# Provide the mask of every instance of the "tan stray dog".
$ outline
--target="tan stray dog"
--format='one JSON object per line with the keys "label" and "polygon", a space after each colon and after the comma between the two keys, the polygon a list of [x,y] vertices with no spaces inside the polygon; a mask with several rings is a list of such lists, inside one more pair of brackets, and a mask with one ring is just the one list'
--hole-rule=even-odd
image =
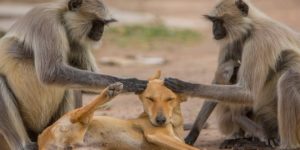
{"label": "tan stray dog", "polygon": [[[98,104],[102,104],[108,100],[106,94],[111,88],[107,89],[90,104],[65,115],[53,125],[46,129],[39,137],[39,148],[43,150],[64,148],[69,147],[73,149],[121,150],[198,150],[198,149],[184,143],[183,138],[183,120],[179,104],[187,99],[185,97],[174,93],[163,85],[163,81],[159,80],[160,72],[158,72],[154,77],[150,79],[147,87],[143,93],[139,94],[139,98],[143,104],[144,112],[137,119],[127,120],[123,120],[115,118],[102,116],[94,116],[93,119],[90,115],[94,109]],[[114,94],[119,92],[110,92]],[[90,112],[88,113],[81,113],[83,112]],[[81,115],[83,114],[90,114],[88,115]]]}

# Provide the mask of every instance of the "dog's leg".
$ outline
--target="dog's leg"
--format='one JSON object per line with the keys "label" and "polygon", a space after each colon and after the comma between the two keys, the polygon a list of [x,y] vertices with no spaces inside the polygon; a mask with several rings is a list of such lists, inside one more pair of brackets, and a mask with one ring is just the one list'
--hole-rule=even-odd
{"label": "dog's leg", "polygon": [[158,133],[154,134],[150,134],[146,135],[146,138],[148,142],[161,146],[167,148],[171,150],[199,150],[199,149],[186,144],[184,142],[177,138],[175,138],[171,136],[161,133]]}
{"label": "dog's leg", "polygon": [[179,137],[177,137],[175,133],[172,125],[168,125],[163,129],[153,129],[148,131],[144,131],[145,136],[148,142],[155,144],[159,146],[167,148],[173,150],[199,150],[199,149],[184,143]]}
{"label": "dog's leg", "polygon": [[70,114],[71,118],[71,122],[74,123],[78,122],[87,123],[86,121],[89,121],[93,114],[99,106],[104,104],[110,100],[121,92],[123,88],[123,84],[121,83],[116,83],[111,85],[110,85],[105,89],[102,91],[100,95],[96,97],[93,101],[86,105],[76,110]]}

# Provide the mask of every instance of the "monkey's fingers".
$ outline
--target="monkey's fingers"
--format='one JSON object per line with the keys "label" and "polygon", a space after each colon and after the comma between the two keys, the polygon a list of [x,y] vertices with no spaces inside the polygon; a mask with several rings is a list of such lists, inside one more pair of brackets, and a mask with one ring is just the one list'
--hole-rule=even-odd
{"label": "monkey's fingers", "polygon": [[280,145],[280,140],[277,138],[270,138],[272,139],[268,139],[264,141],[265,144],[270,147],[274,148]]}
{"label": "monkey's fingers", "polygon": [[147,83],[149,82],[146,81],[140,84],[137,84],[136,87],[135,93],[137,94],[142,93],[147,87]]}
{"label": "monkey's fingers", "polygon": [[139,80],[135,78],[131,78],[129,79],[124,79],[121,81],[124,85],[124,90],[122,91],[127,92],[129,92],[140,93],[144,91],[146,89],[148,81],[143,80]]}
{"label": "monkey's fingers", "polygon": [[180,80],[179,79],[171,78],[165,78],[164,83],[165,86],[171,90],[176,93],[185,93],[185,92],[187,89],[185,85],[189,84],[188,83]]}

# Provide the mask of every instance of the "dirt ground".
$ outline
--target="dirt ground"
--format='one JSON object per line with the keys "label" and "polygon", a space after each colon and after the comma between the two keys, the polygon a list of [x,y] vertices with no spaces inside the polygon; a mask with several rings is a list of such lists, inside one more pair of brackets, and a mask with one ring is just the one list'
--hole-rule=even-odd
{"label": "dirt ground", "polygon": [[[101,50],[97,51],[96,58],[98,59],[104,56],[122,56],[132,54],[141,54],[145,56],[160,56],[165,58],[169,61],[166,65],[158,66],[145,66],[123,67],[100,66],[102,72],[113,75],[128,77],[137,77],[141,79],[146,79],[154,73],[157,69],[161,69],[163,73],[163,77],[168,77],[170,76],[190,81],[209,84],[213,77],[216,66],[218,51],[218,47],[212,39],[209,23],[204,21],[202,15],[206,13],[209,9],[213,7],[214,1],[208,0],[122,0],[106,0],[106,2],[110,7],[132,12],[153,14],[163,18],[175,18],[178,20],[184,20],[198,21],[200,22],[198,30],[202,33],[202,39],[198,45],[188,46],[182,49],[155,50],[147,51],[141,51],[137,49],[121,49],[108,42],[102,43]],[[300,30],[300,22],[299,18],[300,8],[300,0],[252,0],[256,6],[260,8],[266,13],[276,19],[283,22],[288,25],[297,30]],[[111,102],[111,106],[110,109],[97,112],[98,115],[105,115],[123,118],[133,118],[138,116],[143,111],[141,104],[136,96],[132,94],[121,95]],[[195,145],[195,146],[200,147],[207,148],[207,150],[213,150],[218,149],[218,146],[225,137],[218,132],[214,118],[215,117],[210,117],[209,122],[209,127],[203,130]],[[182,109],[186,123],[192,123],[196,116],[200,108],[203,101],[202,99],[191,98],[186,102],[182,104]],[[94,96],[85,96],[85,103],[93,97]]]}

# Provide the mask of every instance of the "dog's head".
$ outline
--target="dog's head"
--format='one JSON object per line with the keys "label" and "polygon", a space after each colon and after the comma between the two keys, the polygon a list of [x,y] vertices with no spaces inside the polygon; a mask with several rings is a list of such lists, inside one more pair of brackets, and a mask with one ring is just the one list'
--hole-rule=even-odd
{"label": "dog's head", "polygon": [[186,100],[186,97],[182,95],[177,94],[171,91],[171,90],[164,86],[164,82],[163,81],[159,79],[162,72],[158,71],[151,79],[150,77],[147,87],[143,93],[139,94],[139,97],[143,104],[144,110],[146,112],[150,119],[151,123],[155,126],[164,126],[172,122],[172,117],[173,119],[174,114],[180,107],[180,103]]}

